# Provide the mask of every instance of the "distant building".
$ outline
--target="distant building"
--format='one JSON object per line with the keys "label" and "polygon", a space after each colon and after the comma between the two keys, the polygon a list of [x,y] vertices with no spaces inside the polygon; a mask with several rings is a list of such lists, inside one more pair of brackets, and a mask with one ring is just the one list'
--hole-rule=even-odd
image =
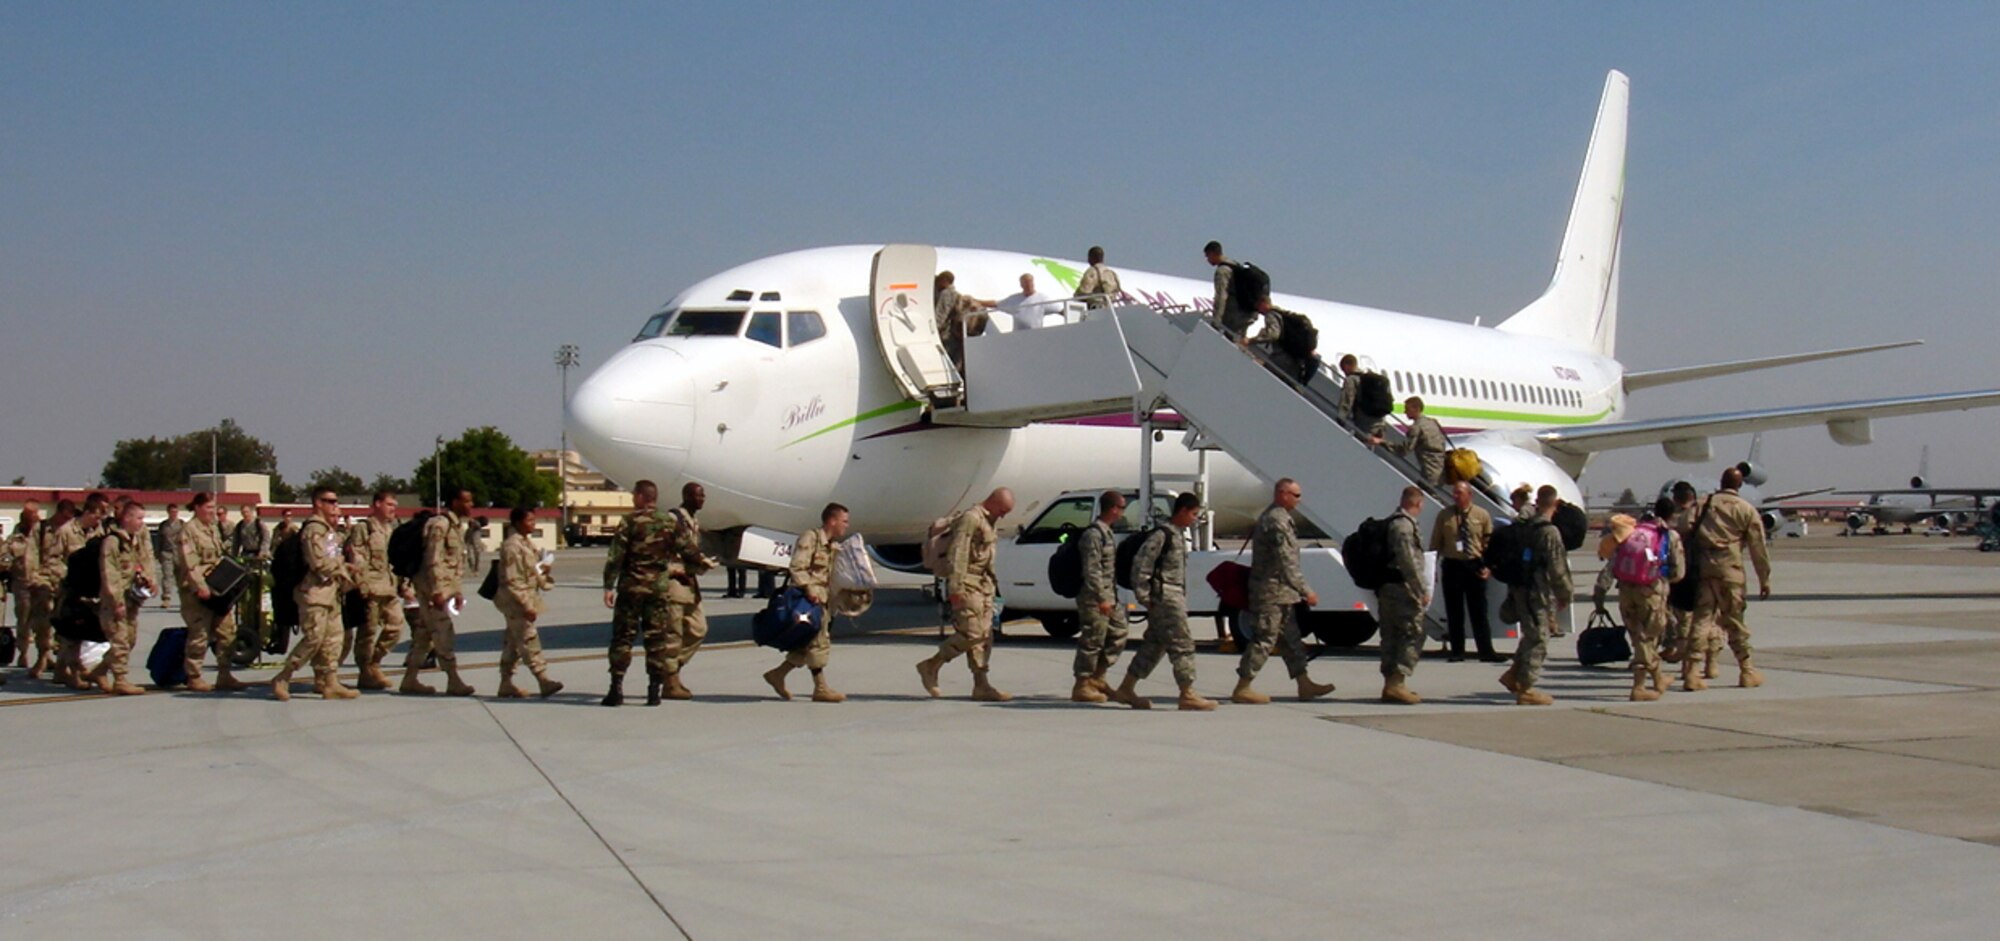
{"label": "distant building", "polygon": [[623,518],[631,512],[633,505],[630,493],[586,464],[575,450],[560,453],[554,448],[530,453],[539,472],[555,475],[566,481],[565,495],[569,529],[568,540],[572,545],[608,542]]}

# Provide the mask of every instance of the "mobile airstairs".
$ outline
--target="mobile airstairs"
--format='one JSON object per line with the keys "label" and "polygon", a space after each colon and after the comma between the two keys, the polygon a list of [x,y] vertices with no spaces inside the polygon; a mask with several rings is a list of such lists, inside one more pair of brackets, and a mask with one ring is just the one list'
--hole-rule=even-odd
{"label": "mobile airstairs", "polygon": [[[1266,352],[1240,348],[1195,312],[1126,306],[1088,310],[1077,324],[1009,334],[993,333],[968,339],[962,403],[934,409],[933,420],[941,424],[1006,427],[1131,409],[1146,424],[1161,409],[1171,409],[1190,430],[1183,441],[1190,447],[1224,451],[1265,481],[1293,477],[1305,493],[1298,512],[1336,543],[1370,517],[1385,517],[1395,510],[1404,487],[1421,484],[1418,468],[1404,457],[1368,445],[1337,417],[1340,382],[1324,366],[1303,382]],[[1436,514],[1451,505],[1444,488],[1425,487],[1428,497],[1419,527],[1426,540]],[[1350,597],[1374,611],[1375,597],[1348,584],[1313,586],[1334,601]],[[1500,522],[1512,516],[1488,486],[1475,491],[1475,501]],[[1434,637],[1444,636],[1444,603],[1434,590],[1429,630]],[[1508,636],[1496,613],[1504,593],[1495,587],[1489,594],[1489,619],[1497,635]],[[1142,474],[1149,477],[1153,434],[1143,435]],[[1435,580],[1435,554],[1426,555]]]}

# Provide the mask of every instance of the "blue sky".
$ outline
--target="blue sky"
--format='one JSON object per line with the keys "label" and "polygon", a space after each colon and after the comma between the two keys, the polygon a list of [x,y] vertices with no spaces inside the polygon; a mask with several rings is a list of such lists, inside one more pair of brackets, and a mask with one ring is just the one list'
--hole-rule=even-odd
{"label": "blue sky", "polygon": [[[560,415],[552,349],[571,341],[597,364],[662,300],[698,277],[765,254],[818,244],[905,240],[1073,255],[1102,242],[1120,267],[1203,275],[1197,248],[1213,237],[1272,272],[1282,290],[1461,320],[1504,316],[1545,284],[1606,69],[1627,71],[1633,91],[1619,354],[1632,367],[1658,367],[1903,338],[1931,340],[1920,350],[1647,394],[1636,417],[2000,385],[1990,365],[2000,206],[2000,12],[1985,4],[1469,4],[1465,5],[923,4],[168,4],[10,3],[0,11],[0,477],[68,485],[92,481],[117,438],[194,430],[229,415],[275,445],[288,477],[327,465],[408,474],[436,434],[494,423],[528,447],[553,445]],[[1995,412],[1878,422],[1875,448],[1839,449],[1813,428],[1771,434],[1765,455],[1783,484],[1871,484],[1906,476],[1927,441],[1939,482],[1990,483]],[[1680,469],[1649,448],[1607,456],[1586,484],[1651,484]],[[1743,439],[1723,439],[1717,457],[1739,456]]]}

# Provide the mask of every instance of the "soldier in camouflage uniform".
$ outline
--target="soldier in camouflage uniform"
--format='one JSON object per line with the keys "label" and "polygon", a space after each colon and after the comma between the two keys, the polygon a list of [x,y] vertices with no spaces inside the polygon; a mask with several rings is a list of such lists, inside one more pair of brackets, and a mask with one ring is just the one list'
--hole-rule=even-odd
{"label": "soldier in camouflage uniform", "polygon": [[681,673],[701,647],[708,630],[698,578],[716,564],[701,549],[701,527],[694,517],[705,504],[705,489],[700,483],[688,482],[682,487],[682,504],[669,514],[674,523],[668,539],[667,581],[664,588],[668,630],[675,635],[675,654],[665,677],[664,693],[667,699],[682,700],[692,699],[692,694],[682,682]]}
{"label": "soldier in camouflage uniform", "polygon": [[[1759,597],[1766,600],[1771,594],[1771,569],[1762,521],[1757,509],[1738,495],[1744,473],[1733,466],[1724,471],[1718,492],[1708,497],[1691,545],[1702,557],[1693,623],[1701,630],[1713,633],[1719,628],[1736,657],[1740,670],[1739,687],[1748,688],[1762,686],[1763,678],[1751,661],[1753,652],[1750,631],[1744,619],[1746,578],[1744,556],[1747,551],[1759,582]],[[1718,649],[1709,654],[1711,676]]]}
{"label": "soldier in camouflage uniform", "polygon": [[357,687],[364,690],[382,690],[390,687],[381,667],[386,655],[400,640],[404,623],[404,597],[414,598],[414,591],[394,574],[388,559],[388,541],[397,524],[398,500],[392,492],[383,489],[373,494],[369,516],[349,526],[345,544],[348,562],[356,568],[358,586],[365,608],[365,618],[356,638],[354,661],[358,671]]}
{"label": "soldier in camouflage uniform", "polygon": [[[188,631],[184,659],[188,690],[196,692],[243,690],[248,686],[234,677],[232,657],[235,647],[236,628],[233,610],[218,614],[205,603],[212,597],[206,581],[223,559],[223,542],[215,522],[215,505],[209,492],[195,493],[191,503],[193,518],[182,526],[173,548],[181,585],[180,609],[183,622]],[[201,666],[210,648],[215,651],[218,675],[213,685],[202,678]]]}
{"label": "soldier in camouflage uniform", "polygon": [[167,518],[156,528],[155,555],[161,570],[160,607],[167,608],[173,596],[173,590],[178,581],[178,546],[185,523],[179,515],[181,507],[177,504],[171,504],[166,508]]}
{"label": "soldier in camouflage uniform", "polygon": [[1401,442],[1385,445],[1386,449],[1394,453],[1410,456],[1417,463],[1423,483],[1430,486],[1439,486],[1442,480],[1446,454],[1450,445],[1439,423],[1424,414],[1424,405],[1420,397],[1410,396],[1405,401],[1404,408],[1409,427],[1405,437]]}
{"label": "soldier in camouflage uniform", "polygon": [[[314,675],[313,689],[326,700],[352,700],[360,694],[339,682],[337,671],[345,633],[340,616],[341,598],[354,582],[354,570],[347,562],[334,526],[338,511],[338,496],[331,488],[319,487],[312,491],[314,513],[296,531],[306,571],[293,593],[300,615],[301,634],[272,683],[273,698],[288,702],[291,677],[298,668],[310,661]],[[451,648],[449,641],[439,647],[441,665]]]}
{"label": "soldier in camouflage uniform", "polygon": [[1186,614],[1186,550],[1181,533],[1195,524],[1201,509],[1199,498],[1189,492],[1177,496],[1169,521],[1155,526],[1140,545],[1133,562],[1132,577],[1136,599],[1147,609],[1147,628],[1121,685],[1110,694],[1112,699],[1136,709],[1150,709],[1151,702],[1137,693],[1136,683],[1149,676],[1163,655],[1169,658],[1179,691],[1178,708],[1189,711],[1212,711],[1218,704],[1194,692],[1195,657]]}
{"label": "soldier in camouflage uniform", "polygon": [[940,697],[939,674],[942,666],[964,653],[967,657],[974,681],[973,700],[1004,703],[1013,697],[993,686],[988,677],[994,615],[992,605],[998,588],[994,560],[997,537],[993,525],[1013,509],[1014,497],[1010,489],[997,488],[979,505],[959,513],[953,520],[945,578],[948,605],[951,611],[953,633],[941,643],[937,653],[915,665],[923,686],[931,697]]}
{"label": "soldier in camouflage uniform", "polygon": [[146,530],[143,505],[133,502],[125,504],[117,529],[105,536],[100,557],[102,585],[99,600],[99,617],[109,648],[102,662],[89,678],[95,680],[102,691],[119,695],[139,695],[145,691],[128,679],[130,656],[136,642],[138,609],[143,600],[131,594],[135,589],[157,590],[158,574],[150,537]]}
{"label": "soldier in camouflage uniform", "polygon": [[613,634],[608,652],[610,685],[602,705],[619,706],[624,702],[623,677],[630,665],[632,642],[643,637],[648,678],[648,705],[659,706],[665,677],[678,659],[678,636],[668,629],[665,590],[669,559],[669,542],[675,522],[658,508],[658,488],[651,480],[640,480],[633,488],[634,511],[623,520],[608,550],[603,579],[605,605],[613,610]]}
{"label": "soldier in camouflage uniform", "polygon": [[419,680],[424,662],[434,649],[439,667],[446,673],[448,695],[471,696],[476,690],[460,677],[455,654],[455,624],[451,610],[464,608],[462,584],[465,573],[464,521],[473,507],[472,491],[458,487],[445,508],[426,522],[423,530],[424,542],[423,566],[411,581],[421,606],[412,630],[412,641],[405,663],[405,673],[397,691],[403,694],[432,695],[437,691]]}
{"label": "soldier in camouflage uniform", "polygon": [[1127,500],[1116,491],[1103,491],[1098,500],[1098,517],[1079,534],[1083,581],[1076,600],[1080,629],[1074,667],[1075,683],[1071,701],[1102,704],[1112,695],[1104,676],[1126,646],[1128,628],[1124,614],[1118,604],[1115,571],[1116,542],[1112,527],[1123,515]]}
{"label": "soldier in camouflage uniform", "polygon": [[834,546],[847,535],[851,518],[848,509],[839,503],[829,503],[822,511],[820,526],[802,533],[795,545],[790,562],[791,585],[805,593],[808,599],[822,607],[821,628],[807,646],[786,652],[783,663],[762,675],[781,699],[790,700],[791,696],[785,685],[785,678],[793,669],[806,668],[811,672],[814,684],[812,699],[817,702],[838,703],[847,698],[827,684],[823,671],[830,658],[830,629],[833,616],[831,584]]}
{"label": "soldier in camouflage uniform", "polygon": [[1292,512],[1302,497],[1302,488],[1292,478],[1283,478],[1274,485],[1274,501],[1259,517],[1252,538],[1252,562],[1249,588],[1252,635],[1241,656],[1238,669],[1239,682],[1230,699],[1239,704],[1269,704],[1269,697],[1253,689],[1254,679],[1267,661],[1274,645],[1285,662],[1289,675],[1296,681],[1299,699],[1310,700],[1333,692],[1334,685],[1315,683],[1308,674],[1308,663],[1298,629],[1296,605],[1302,600],[1309,606],[1317,604],[1317,595],[1306,582],[1299,561],[1299,550]]}
{"label": "soldier in camouflage uniform", "polygon": [[1517,520],[1514,525],[1531,527],[1525,539],[1537,561],[1530,567],[1528,586],[1510,586],[1513,607],[1519,618],[1520,636],[1513,665],[1501,676],[1501,685],[1515,694],[1517,705],[1549,705],[1553,698],[1535,687],[1540,678],[1548,637],[1555,632],[1555,617],[1569,606],[1573,588],[1567,554],[1559,531],[1551,522],[1561,499],[1553,486],[1543,485],[1536,493],[1534,513]]}
{"label": "soldier in camouflage uniform", "polygon": [[1407,682],[1417,667],[1425,637],[1422,619],[1431,599],[1423,588],[1423,551],[1417,521],[1425,500],[1422,488],[1412,486],[1404,488],[1397,511],[1389,517],[1387,535],[1391,568],[1397,577],[1382,585],[1377,591],[1381,632],[1380,667],[1385,683],[1380,699],[1386,703],[1412,705],[1419,703],[1421,698],[1407,687]]}
{"label": "soldier in camouflage uniform", "polygon": [[[21,518],[8,538],[8,553],[11,558],[8,576],[13,591],[17,630],[17,645],[20,665],[28,668],[28,679],[38,679],[47,668],[53,647],[53,639],[47,612],[49,593],[42,581],[40,549],[42,524],[39,503],[29,500],[24,503]],[[33,658],[29,653],[31,642],[36,650]]]}
{"label": "soldier in camouflage uniform", "polygon": [[501,577],[494,602],[506,621],[500,665],[499,698],[526,698],[526,693],[514,684],[513,675],[516,666],[524,662],[536,680],[541,698],[550,698],[562,690],[565,685],[550,678],[535,622],[546,609],[542,593],[554,587],[552,572],[539,561],[538,555],[529,540],[536,528],[533,510],[527,507],[518,507],[511,511],[500,555]]}
{"label": "soldier in camouflage uniform", "polygon": [[[74,504],[66,500],[59,504],[56,525],[46,527],[40,550],[44,582],[51,594],[50,615],[60,609],[68,594],[64,588],[70,556],[81,549],[97,531],[108,501],[99,492],[88,495],[81,511],[77,511]],[[81,669],[79,641],[59,637],[54,676],[57,680],[73,689],[87,689]],[[64,509],[71,511],[64,519]]]}

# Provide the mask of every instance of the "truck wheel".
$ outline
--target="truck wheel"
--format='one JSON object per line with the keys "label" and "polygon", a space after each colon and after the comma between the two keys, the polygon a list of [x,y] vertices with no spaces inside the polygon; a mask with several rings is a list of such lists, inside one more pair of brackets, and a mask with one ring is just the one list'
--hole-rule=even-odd
{"label": "truck wheel", "polygon": [[1366,612],[1335,612],[1318,611],[1306,613],[1302,618],[1300,625],[1301,633],[1317,636],[1322,643],[1335,648],[1353,648],[1371,639],[1377,633],[1377,624],[1373,616]]}
{"label": "truck wheel", "polygon": [[1075,637],[1080,632],[1080,621],[1075,613],[1053,613],[1036,615],[1048,634],[1053,638],[1066,640]]}

